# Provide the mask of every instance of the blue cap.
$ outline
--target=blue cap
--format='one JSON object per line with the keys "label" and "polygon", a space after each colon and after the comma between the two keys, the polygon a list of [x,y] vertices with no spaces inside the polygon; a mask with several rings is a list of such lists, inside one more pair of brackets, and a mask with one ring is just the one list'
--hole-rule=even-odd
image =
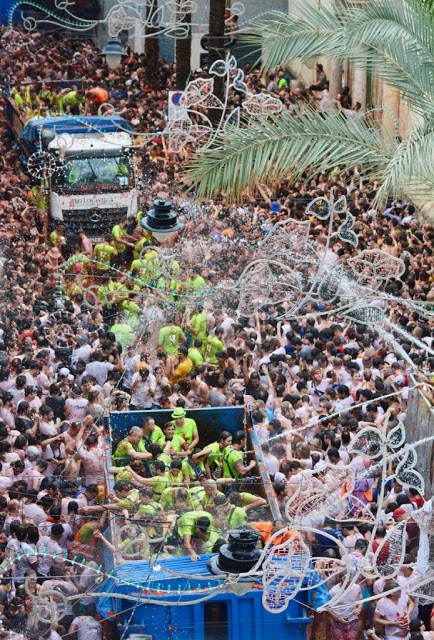
{"label": "blue cap", "polygon": [[270,212],[280,212],[280,206],[278,202],[277,201],[273,201],[271,204]]}

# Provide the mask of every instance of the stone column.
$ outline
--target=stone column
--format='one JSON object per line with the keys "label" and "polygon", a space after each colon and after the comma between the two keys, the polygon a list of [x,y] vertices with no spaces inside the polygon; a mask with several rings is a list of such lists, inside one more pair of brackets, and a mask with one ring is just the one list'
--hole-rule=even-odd
{"label": "stone column", "polygon": [[332,58],[330,62],[330,72],[328,80],[329,80],[329,94],[331,100],[336,100],[338,95],[342,88],[342,62],[334,58]]}
{"label": "stone column", "polygon": [[353,104],[360,101],[362,110],[366,108],[367,79],[367,73],[366,68],[356,65],[354,68],[353,77],[352,96]]}
{"label": "stone column", "polygon": [[398,90],[386,84],[383,84],[383,104],[386,109],[383,114],[383,123],[390,138],[392,138],[399,133],[399,126],[396,126],[395,120],[398,120],[400,108],[400,94]]}

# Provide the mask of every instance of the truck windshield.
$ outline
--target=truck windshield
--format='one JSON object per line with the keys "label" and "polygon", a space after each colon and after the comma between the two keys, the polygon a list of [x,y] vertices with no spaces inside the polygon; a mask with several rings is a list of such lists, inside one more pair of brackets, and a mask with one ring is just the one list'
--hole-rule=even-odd
{"label": "truck windshield", "polygon": [[90,158],[78,158],[68,159],[60,181],[65,185],[71,186],[76,185],[94,185],[98,184],[105,185],[127,185],[130,171],[127,157],[120,157]]}

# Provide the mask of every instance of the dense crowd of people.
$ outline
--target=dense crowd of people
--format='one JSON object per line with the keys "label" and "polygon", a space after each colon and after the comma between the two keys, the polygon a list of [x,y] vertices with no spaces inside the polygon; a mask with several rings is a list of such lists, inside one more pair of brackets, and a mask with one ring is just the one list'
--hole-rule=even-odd
{"label": "dense crowd of people", "polygon": [[[348,552],[353,573],[362,565],[366,569],[343,598],[344,607],[315,619],[313,636],[355,640],[364,632],[370,637],[426,639],[434,636],[430,601],[407,593],[418,577],[416,562],[420,531],[411,514],[425,504],[423,495],[395,480],[386,484],[386,498],[379,513],[376,508],[383,476],[368,458],[349,452],[350,443],[365,426],[388,432],[405,418],[412,373],[429,403],[433,402],[434,360],[430,354],[434,333],[429,311],[433,301],[433,229],[419,222],[413,204],[387,201],[380,209],[372,206],[378,184],[365,180],[356,168],[292,184],[289,176],[271,189],[262,185],[235,207],[222,197],[194,210],[176,187],[186,157],[172,153],[162,135],[167,92],[174,84],[174,65],[160,64],[159,91],[147,87],[144,57],[130,53],[119,70],[109,71],[91,42],[74,42],[34,33],[20,52],[0,52],[1,69],[12,79],[12,97],[24,120],[49,114],[90,112],[109,100],[137,131],[157,134],[146,149],[142,212],[159,196],[172,197],[186,226],[173,247],[177,259],[160,266],[150,235],[139,225],[141,216],[118,223],[104,240],[94,245],[84,232],[66,243],[62,225],[44,233],[44,191],[34,191],[3,122],[1,142],[0,219],[2,276],[0,332],[0,559],[15,558],[12,569],[0,578],[0,607],[3,629],[50,640],[76,633],[77,639],[102,637],[92,594],[100,578],[96,568],[105,546],[121,561],[184,554],[196,561],[201,553],[217,552],[230,530],[246,523],[257,531],[263,544],[285,526],[285,507],[312,469],[326,483],[325,461],[333,470],[349,465],[356,477],[349,514],[342,523],[342,512],[315,523],[317,533],[302,534],[333,597],[346,586],[341,544]],[[311,300],[295,317],[281,321],[286,305],[269,306],[247,317],[240,314],[231,296],[184,304],[181,297],[190,286],[205,293],[221,282],[231,285],[256,253],[258,244],[276,223],[289,217],[302,221],[308,201],[330,192],[347,196],[360,246],[357,250],[336,238],[330,248],[331,259],[343,264],[360,250],[378,248],[404,261],[405,272],[387,283],[387,292],[404,303],[392,302],[393,320],[403,331],[395,337],[408,358],[404,358],[375,329],[343,319],[333,307]],[[374,555],[391,526],[405,521],[407,549],[403,567],[393,580],[378,579],[370,569]],[[291,89],[283,71],[263,81],[257,71],[245,69],[249,90],[276,93],[291,110],[311,100],[311,94],[327,91],[322,68],[309,92]],[[189,415],[197,407],[247,407],[245,428],[232,434],[224,430],[213,443]],[[57,626],[36,622],[31,597],[52,589],[82,597],[70,601]],[[106,468],[106,426],[103,420],[111,411],[156,411],[139,419],[122,440],[113,442],[112,467]],[[247,435],[250,419],[261,444],[264,460],[283,519],[272,523]],[[317,220],[310,227],[310,242],[323,247],[327,226]],[[97,284],[98,304],[89,308],[81,277]],[[62,281],[62,310],[54,289],[61,264],[75,256]],[[108,523],[128,529],[116,544],[107,533]],[[356,601],[389,592],[366,607]],[[352,108],[347,91],[342,90],[342,109]],[[420,302],[420,311],[411,310],[404,301]],[[104,491],[110,476],[114,481],[112,495]],[[381,562],[393,561],[385,546]],[[165,290],[165,304],[158,303],[160,291]],[[242,99],[234,94],[232,107]],[[139,288],[135,275],[146,283]]]}

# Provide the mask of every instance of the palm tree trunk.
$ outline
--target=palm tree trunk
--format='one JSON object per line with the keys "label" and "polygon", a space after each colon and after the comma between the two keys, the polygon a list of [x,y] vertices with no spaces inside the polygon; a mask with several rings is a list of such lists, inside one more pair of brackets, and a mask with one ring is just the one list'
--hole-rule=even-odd
{"label": "palm tree trunk", "polygon": [[[146,26],[145,32],[146,36],[145,41],[146,69],[146,81],[149,87],[153,89],[159,89],[159,84],[158,80],[159,76],[159,38],[153,35],[157,30],[153,27]],[[153,0],[151,5],[147,8],[147,16],[149,17],[154,13],[158,6],[157,0]]]}
{"label": "palm tree trunk", "polygon": [[[189,26],[188,29],[188,38],[180,38],[176,39],[175,59],[176,61],[176,88],[180,91],[184,90],[189,78],[191,70],[191,48],[192,44],[191,37],[191,27]],[[184,18],[184,22],[188,25],[191,24],[191,13],[187,13]]]}
{"label": "palm tree trunk", "polygon": [[[225,59],[224,43],[225,17],[226,0],[210,0],[209,25],[209,67],[217,60]],[[214,76],[214,94],[221,100],[223,100],[224,90],[224,81],[222,77]],[[221,114],[219,110],[213,109],[209,109],[210,120],[214,122],[219,119]]]}

